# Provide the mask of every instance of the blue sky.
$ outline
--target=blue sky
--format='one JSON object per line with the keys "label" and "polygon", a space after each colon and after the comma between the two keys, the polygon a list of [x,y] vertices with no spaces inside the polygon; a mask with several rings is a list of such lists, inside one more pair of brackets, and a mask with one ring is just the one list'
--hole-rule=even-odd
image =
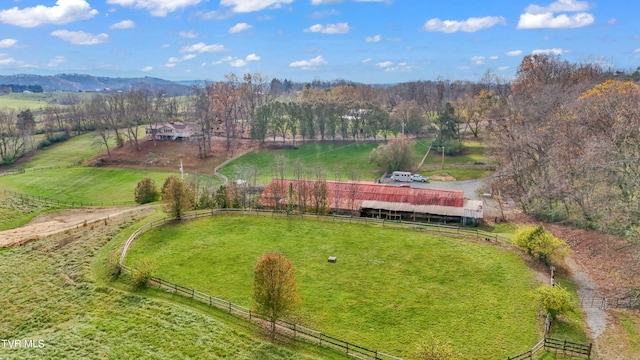
{"label": "blue sky", "polygon": [[598,63],[613,69],[630,70],[640,66],[640,2],[633,0],[582,1],[574,0],[491,0],[112,0],[3,0],[0,4],[0,74],[31,73],[50,74],[71,72],[107,76],[151,76],[174,80],[222,80],[225,74],[260,73],[267,77],[302,81],[343,79],[367,83],[392,83],[419,80],[479,80],[487,70],[512,79],[523,56],[534,53],[553,53],[573,63]]}

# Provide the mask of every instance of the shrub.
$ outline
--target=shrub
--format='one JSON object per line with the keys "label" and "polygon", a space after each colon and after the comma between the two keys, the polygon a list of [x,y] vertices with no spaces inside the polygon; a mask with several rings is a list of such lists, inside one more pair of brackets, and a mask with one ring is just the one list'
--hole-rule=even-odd
{"label": "shrub", "polygon": [[418,345],[415,353],[416,359],[421,360],[457,360],[462,358],[460,354],[457,353],[449,343],[441,341],[432,335],[426,339]]}
{"label": "shrub", "polygon": [[532,227],[534,226],[526,226],[515,231],[513,238],[513,243],[517,246],[526,249],[529,254],[536,256],[548,266],[553,258],[558,258],[562,259],[568,255],[569,250],[564,240],[560,239],[545,231],[542,226]]}
{"label": "shrub", "polygon": [[134,288],[139,289],[145,288],[148,284],[153,274],[158,268],[157,264],[153,261],[149,259],[142,259],[137,265],[136,269],[132,270],[131,279],[131,283]]}
{"label": "shrub", "polygon": [[555,318],[559,315],[573,310],[569,293],[560,287],[556,286],[545,285],[540,287],[536,291],[538,300],[542,308],[554,318]]}
{"label": "shrub", "polygon": [[121,273],[121,268],[119,260],[120,260],[120,251],[112,251],[107,258],[107,267],[109,274],[112,278],[118,278]]}
{"label": "shrub", "polygon": [[136,203],[143,204],[153,202],[159,200],[160,194],[156,185],[153,179],[146,177],[138,182],[134,194]]}

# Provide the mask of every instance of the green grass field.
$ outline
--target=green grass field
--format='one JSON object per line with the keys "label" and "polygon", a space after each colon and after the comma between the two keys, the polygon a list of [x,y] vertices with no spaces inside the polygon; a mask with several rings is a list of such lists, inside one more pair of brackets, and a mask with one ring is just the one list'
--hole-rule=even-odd
{"label": "green grass field", "polygon": [[[519,255],[499,248],[462,239],[446,238],[414,231],[336,222],[265,217],[220,216],[152,230],[135,242],[126,263],[134,265],[143,258],[153,258],[159,265],[158,276],[246,306],[251,306],[252,269],[258,258],[266,252],[281,251],[292,261],[304,303],[294,320],[326,333],[372,349],[400,356],[410,356],[417,343],[430,333],[453,343],[454,347],[468,358],[481,359],[500,359],[524,351],[540,339],[540,320],[536,315],[532,292],[539,284]],[[338,256],[338,263],[327,263],[327,256]]]}
{"label": "green grass field", "polygon": [[88,93],[68,92],[52,92],[50,93],[13,93],[0,95],[0,109],[5,108],[13,109],[19,111],[29,109],[33,111],[43,109],[50,103],[55,104],[59,104],[63,100],[67,99],[70,95],[82,100],[87,100],[95,94]]}
{"label": "green grass field", "polygon": [[295,173],[295,164],[298,160],[303,166],[303,175],[308,178],[315,178],[318,170],[323,170],[327,179],[344,181],[349,180],[351,170],[355,171],[362,180],[374,181],[383,173],[374,163],[370,163],[368,159],[369,154],[378,144],[368,144],[353,143],[347,144],[326,142],[328,143],[301,144],[295,149],[263,150],[247,154],[225,166],[219,171],[231,179],[239,178],[239,168],[246,166],[254,166],[258,169],[259,177],[259,183],[266,184],[276,176],[275,165],[277,156],[284,156],[287,160],[286,177],[293,178]]}
{"label": "green grass field", "polygon": [[28,171],[19,175],[0,177],[0,189],[4,189],[36,196],[46,197],[59,201],[93,203],[102,203],[109,205],[108,203],[133,201],[135,188],[138,181],[145,177],[154,179],[159,188],[167,177],[173,175],[179,175],[175,172],[164,172],[128,169],[83,167],[66,168],[41,171]]}
{"label": "green grass field", "polygon": [[55,167],[60,166],[67,166],[81,163],[103,151],[103,147],[96,145],[96,138],[94,133],[88,133],[73,137],[64,142],[58,143],[46,148],[38,150],[34,156],[22,167],[26,169]]}
{"label": "green grass field", "polygon": [[47,106],[48,102],[46,98],[46,94],[42,93],[22,94],[24,93],[14,93],[10,94],[0,95],[0,109],[4,108],[15,109],[16,111],[20,111],[28,109],[32,110],[36,110],[43,109]]}
{"label": "green grass field", "polygon": [[344,359],[343,355],[299,342],[280,345],[271,345],[256,327],[242,320],[226,315],[222,312],[165,300],[166,293],[150,291],[131,293],[130,286],[101,277],[96,269],[103,269],[105,265],[99,262],[121,244],[133,230],[126,224],[112,223],[107,226],[86,228],[74,233],[54,236],[16,248],[0,250],[0,320],[0,339],[42,341],[43,347],[14,349],[0,347],[0,359],[252,359]]}

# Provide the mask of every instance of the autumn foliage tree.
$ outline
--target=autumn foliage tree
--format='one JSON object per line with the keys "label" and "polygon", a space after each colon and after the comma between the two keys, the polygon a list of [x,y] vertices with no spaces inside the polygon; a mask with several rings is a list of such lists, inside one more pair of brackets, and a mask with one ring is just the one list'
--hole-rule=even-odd
{"label": "autumn foliage tree", "polygon": [[412,166],[412,162],[415,152],[413,148],[413,141],[409,141],[402,139],[391,141],[387,144],[381,145],[372,151],[369,156],[369,160],[375,163],[380,167],[387,171],[402,170],[410,169]]}
{"label": "autumn foliage tree", "polygon": [[275,335],[276,321],[286,314],[294,310],[299,303],[300,299],[297,294],[297,284],[293,267],[283,254],[279,253],[268,253],[261,258],[256,265],[254,271],[253,296],[255,303],[255,310],[260,313],[266,316],[271,323],[271,328],[272,336]]}
{"label": "autumn foliage tree", "polygon": [[195,204],[195,196],[190,186],[183,180],[175,176],[169,176],[166,180],[162,188],[162,198],[164,211],[173,217],[179,219],[183,216],[185,212],[193,209]]}
{"label": "autumn foliage tree", "polygon": [[160,198],[160,192],[153,179],[146,177],[139,181],[136,187],[134,195],[136,203],[140,204],[144,204],[156,201]]}

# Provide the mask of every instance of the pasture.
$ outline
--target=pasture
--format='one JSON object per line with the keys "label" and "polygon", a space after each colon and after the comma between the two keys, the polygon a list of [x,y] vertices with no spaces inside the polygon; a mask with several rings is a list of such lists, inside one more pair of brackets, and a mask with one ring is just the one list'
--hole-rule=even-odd
{"label": "pasture", "polygon": [[302,343],[275,345],[256,335],[257,329],[246,323],[207,309],[186,306],[178,302],[170,302],[150,292],[141,293],[131,292],[129,286],[114,282],[103,272],[93,270],[107,267],[101,261],[124,241],[134,228],[128,228],[133,222],[128,217],[124,223],[113,221],[106,225],[87,227],[73,233],[57,235],[16,248],[0,249],[0,286],[4,294],[0,297],[0,339],[26,339],[44,342],[42,347],[13,349],[0,346],[0,356],[3,360],[16,359],[263,359],[271,360],[283,359],[344,359],[341,355]]}
{"label": "pasture", "polygon": [[106,205],[124,202],[133,202],[134,196],[134,191],[138,181],[145,177],[151,177],[160,188],[169,175],[180,175],[176,172],[149,171],[137,169],[96,168],[92,167],[72,167],[70,168],[60,168],[38,171],[28,171],[22,174],[0,177],[0,188],[21,193],[49,198],[60,201],[79,203],[102,203]]}
{"label": "pasture", "polygon": [[279,177],[276,166],[276,158],[281,157],[286,158],[285,177],[290,178],[295,178],[296,162],[301,166],[303,176],[307,178],[315,178],[319,174],[328,179],[345,181],[350,179],[351,171],[364,181],[373,181],[383,174],[374,163],[370,163],[368,159],[369,153],[379,144],[371,143],[357,143],[326,142],[322,143],[299,144],[296,149],[265,149],[247,154],[231,162],[219,171],[231,179],[241,178],[242,168],[256,167],[258,175],[258,183],[265,184],[275,177]]}
{"label": "pasture", "polygon": [[[483,359],[499,359],[518,353],[532,346],[540,338],[541,324],[536,314],[532,291],[540,284],[519,255],[500,248],[460,238],[450,238],[411,230],[338,222],[295,219],[291,218],[221,215],[151,230],[134,243],[126,262],[133,267],[144,258],[150,258],[159,264],[158,276],[250,308],[253,267],[260,256],[270,251],[280,251],[292,262],[304,302],[296,316],[292,320],[359,345],[399,356],[410,356],[417,343],[430,334],[451,342],[466,358]],[[327,263],[327,256],[338,256],[337,264]]]}
{"label": "pasture", "polygon": [[21,167],[26,169],[55,167],[82,164],[87,160],[103,151],[104,147],[97,143],[97,139],[94,132],[72,137],[66,141],[36,151],[34,155]]}

